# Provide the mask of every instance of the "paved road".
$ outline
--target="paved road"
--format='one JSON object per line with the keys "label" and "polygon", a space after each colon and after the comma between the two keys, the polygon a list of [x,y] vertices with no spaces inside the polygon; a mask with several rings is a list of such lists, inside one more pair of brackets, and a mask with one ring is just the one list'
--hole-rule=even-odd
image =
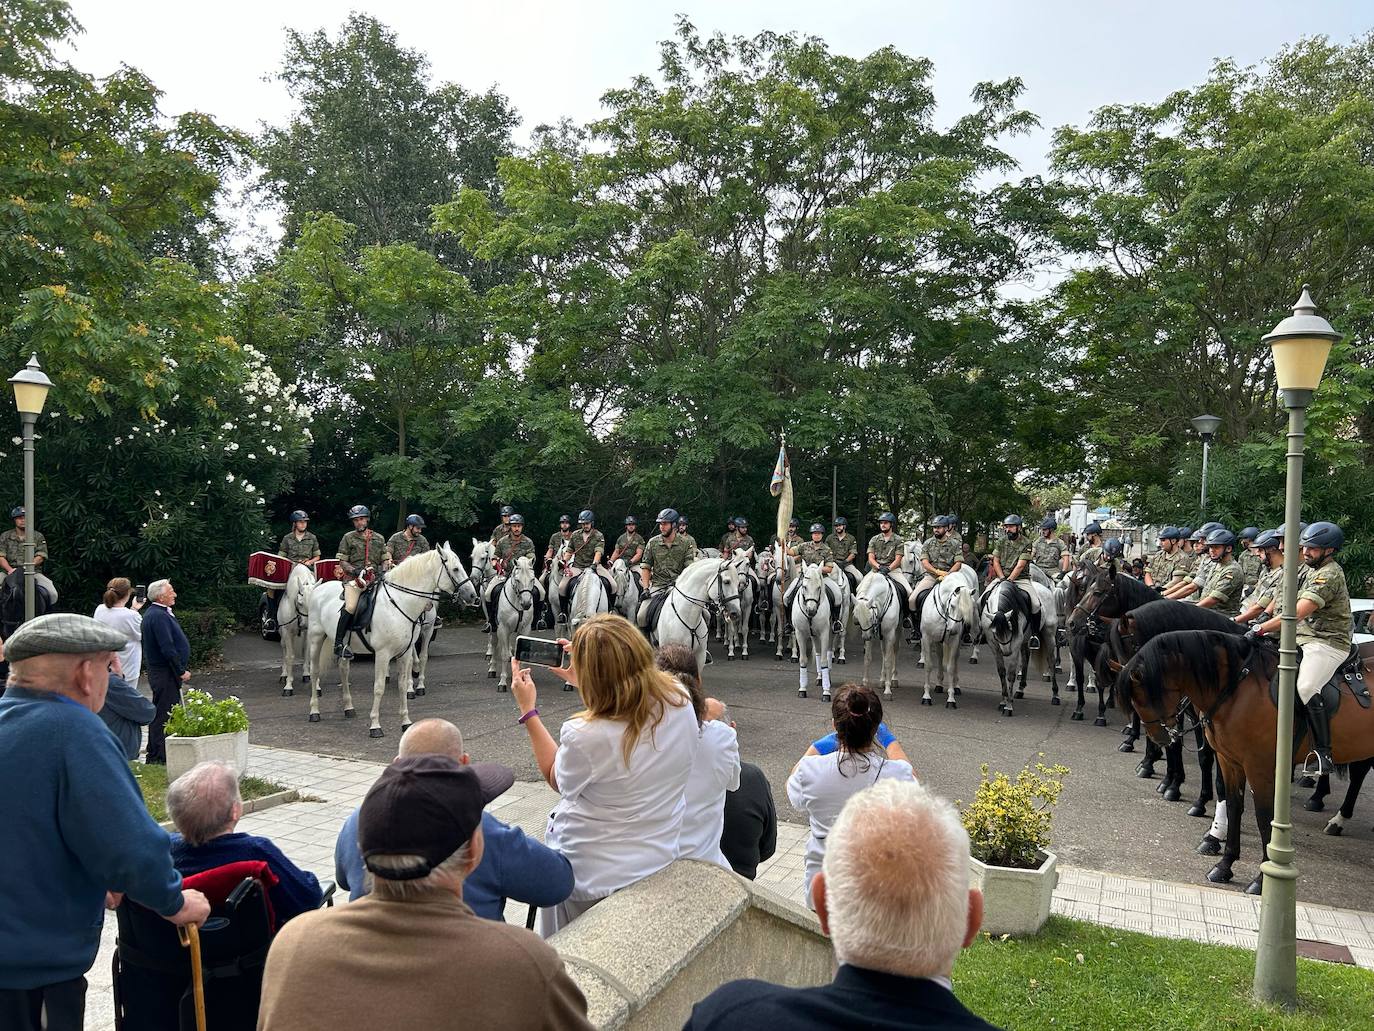
{"label": "paved road", "polygon": [[[1185,803],[1167,803],[1134,774],[1137,757],[1117,753],[1119,718],[1111,712],[1109,729],[1069,720],[1072,705],[1050,706],[1048,685],[1034,680],[1012,719],[998,716],[996,669],[988,664],[965,668],[959,709],[919,706],[921,677],[912,651],[904,648],[898,662],[903,685],[885,706],[886,719],[908,751],[922,779],[953,799],[971,797],[983,762],[1012,773],[1039,756],[1071,768],[1056,818],[1054,849],[1066,863],[1092,869],[1200,884],[1214,861],[1193,852],[1209,821],[1187,817]],[[354,663],[355,720],[343,720],[336,671],[328,675],[320,723],[307,723],[308,696],[298,689],[293,699],[279,697],[279,646],[245,635],[230,641],[223,668],[192,681],[217,693],[231,691],[246,701],[255,743],[381,761],[393,757],[400,729],[397,694],[391,690],[381,702],[382,740],[367,735],[373,665],[369,659]],[[797,698],[797,667],[773,661],[771,647],[757,644],[750,662],[718,660],[705,671],[708,691],[729,703],[738,728],[744,758],[761,766],[772,784],[782,820],[805,822],[786,802],[784,784],[791,767],[810,741],[828,731],[828,709],[813,688],[810,699]],[[485,636],[468,627],[441,630],[429,669],[428,694],[409,703],[411,720],[438,715],[458,722],[473,756],[510,764],[525,781],[538,776],[509,694],[499,694],[486,675]],[[1374,911],[1374,879],[1367,874],[1374,855],[1374,801],[1368,801],[1338,839],[1321,833],[1327,815],[1297,811],[1295,835],[1303,901]],[[541,711],[552,730],[578,708],[575,694],[563,692],[551,676],[539,677]],[[1247,810],[1241,860],[1236,865],[1237,891],[1257,872],[1260,859],[1254,822]],[[835,684],[862,676],[862,650],[852,646],[850,664],[835,667]],[[1197,789],[1198,771],[1190,763],[1188,791]],[[1345,786],[1337,783],[1337,805]]]}

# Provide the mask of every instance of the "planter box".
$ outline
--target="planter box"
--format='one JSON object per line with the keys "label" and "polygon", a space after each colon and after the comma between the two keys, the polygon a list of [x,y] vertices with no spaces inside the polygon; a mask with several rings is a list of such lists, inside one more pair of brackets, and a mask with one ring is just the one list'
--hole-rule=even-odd
{"label": "planter box", "polygon": [[1053,893],[1058,881],[1057,856],[1046,852],[1039,868],[1032,870],[990,866],[970,857],[970,887],[980,888],[984,896],[984,916],[982,930],[994,935],[1030,936],[1038,933],[1049,918]]}
{"label": "planter box", "polygon": [[167,775],[169,784],[200,762],[211,760],[222,760],[233,764],[241,778],[247,771],[248,755],[248,731],[188,738],[172,736],[166,738]]}

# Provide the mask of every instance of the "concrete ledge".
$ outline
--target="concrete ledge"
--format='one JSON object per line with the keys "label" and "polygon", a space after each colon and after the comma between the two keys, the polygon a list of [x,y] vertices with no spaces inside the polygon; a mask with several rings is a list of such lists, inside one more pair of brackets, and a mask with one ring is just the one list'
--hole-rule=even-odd
{"label": "concrete ledge", "polygon": [[[277,806],[296,802],[301,800],[300,792],[295,789],[288,789],[254,799],[243,801],[243,816],[253,813],[267,810]],[[161,827],[170,833],[176,829],[172,820],[160,822]]]}
{"label": "concrete ledge", "polygon": [[752,977],[792,985],[825,984],[834,976],[833,954],[812,913],[713,864],[685,859],[603,901],[550,939],[588,999],[590,1020],[600,1029],[680,1028],[696,1002],[727,980]]}

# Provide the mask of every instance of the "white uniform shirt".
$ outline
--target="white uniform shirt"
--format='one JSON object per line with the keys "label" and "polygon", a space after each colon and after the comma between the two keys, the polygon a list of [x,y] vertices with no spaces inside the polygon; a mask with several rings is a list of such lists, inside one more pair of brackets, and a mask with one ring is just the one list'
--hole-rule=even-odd
{"label": "white uniform shirt", "polygon": [[626,725],[623,721],[575,718],[563,723],[553,769],[561,796],[549,820],[545,844],[564,853],[572,865],[576,882],[570,901],[597,900],[664,869],[676,859],[685,806],[684,794],[698,745],[698,724],[688,695],[682,691],[683,705],[669,707],[657,727],[640,733],[627,768],[621,752]]}
{"label": "white uniform shirt", "polygon": [[679,843],[679,857],[710,861],[728,870],[732,869],[719,846],[723,830],[725,794],[739,789],[741,768],[737,734],[734,728],[717,720],[709,720],[703,724],[694,762],[685,792],[686,806]]}
{"label": "white uniform shirt", "polygon": [[126,638],[126,644],[118,653],[124,679],[137,687],[141,671],[142,657],[142,646],[141,631],[142,615],[131,608],[121,605],[111,608],[101,603],[94,611],[93,618],[117,631]]}
{"label": "white uniform shirt", "polygon": [[793,806],[807,814],[811,831],[805,856],[805,881],[810,905],[809,890],[812,879],[821,868],[827,835],[848,798],[881,779],[916,780],[909,762],[890,758],[879,751],[856,757],[838,750],[829,754],[804,756],[787,782],[788,798]]}

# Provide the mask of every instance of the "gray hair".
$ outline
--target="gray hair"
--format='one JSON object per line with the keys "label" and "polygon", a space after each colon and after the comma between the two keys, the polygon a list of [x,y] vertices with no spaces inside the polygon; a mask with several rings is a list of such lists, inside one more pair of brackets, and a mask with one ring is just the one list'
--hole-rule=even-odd
{"label": "gray hair", "polygon": [[194,846],[202,844],[217,836],[234,823],[234,806],[241,802],[237,772],[231,764],[217,760],[200,763],[174,781],[167,790],[166,799],[167,810],[176,827],[188,844]]}
{"label": "gray hair", "polygon": [[[473,840],[480,829],[462,846],[423,877],[397,880],[388,879],[384,874],[369,869],[366,879],[368,890],[377,897],[395,900],[407,900],[438,893],[451,893],[460,891],[473,854]],[[370,856],[367,862],[386,871],[405,872],[421,866],[425,861],[421,856],[413,854],[386,854]]]}
{"label": "gray hair", "polygon": [[153,581],[147,588],[146,595],[149,600],[155,602],[161,597],[163,593],[171,584],[170,580],[165,578]]}
{"label": "gray hair", "polygon": [[965,940],[969,906],[969,838],[954,807],[917,782],[883,780],[851,797],[829,833],[823,864],[830,935],[838,962],[910,977],[947,976]]}
{"label": "gray hair", "polygon": [[720,714],[715,718],[720,722],[726,724],[727,726],[731,724],[731,716],[727,705],[722,702]]}

